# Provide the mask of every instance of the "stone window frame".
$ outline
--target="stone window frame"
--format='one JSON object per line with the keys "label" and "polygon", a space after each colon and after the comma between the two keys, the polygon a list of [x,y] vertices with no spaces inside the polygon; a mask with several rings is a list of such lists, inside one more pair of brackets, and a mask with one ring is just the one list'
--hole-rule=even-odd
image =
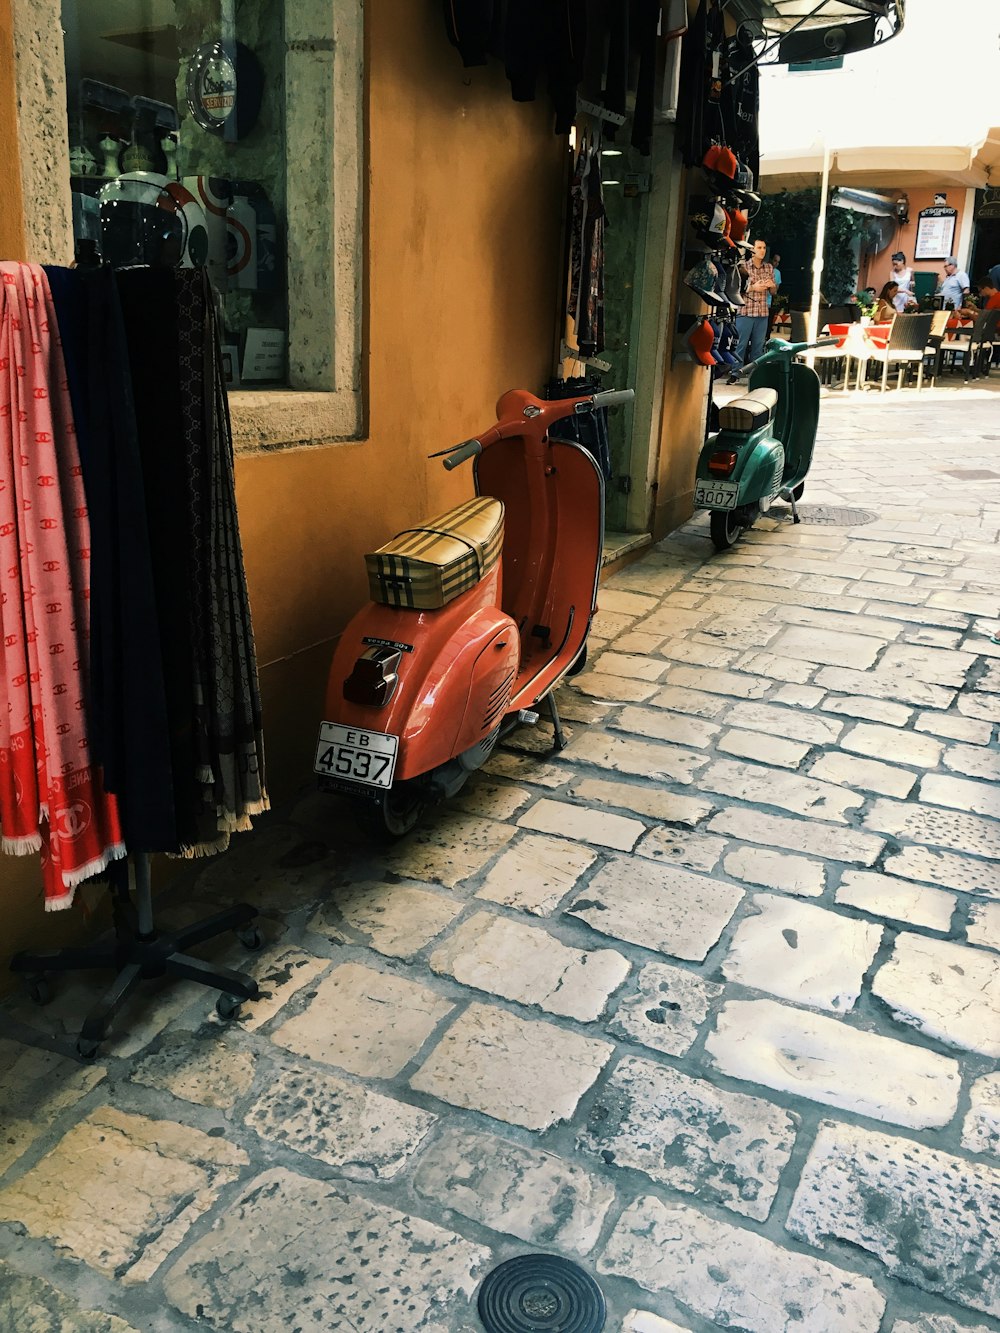
{"label": "stone window frame", "polygon": [[[365,423],[363,378],[364,162],[364,0],[288,0],[285,23],[286,142],[296,146],[286,163],[288,228],[289,388],[234,389],[229,396],[236,449],[241,453],[303,447],[362,439]],[[73,246],[65,71],[60,0],[12,0],[26,252],[33,262],[71,263]]]}

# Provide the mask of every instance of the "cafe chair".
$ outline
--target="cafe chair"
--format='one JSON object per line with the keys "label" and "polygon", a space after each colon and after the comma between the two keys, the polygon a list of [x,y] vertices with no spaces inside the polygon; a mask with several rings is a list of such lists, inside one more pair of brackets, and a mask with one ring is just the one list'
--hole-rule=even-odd
{"label": "cafe chair", "polygon": [[[844,357],[839,345],[812,349],[812,354],[816,361],[825,363],[817,369],[822,381],[826,383],[839,376]],[[808,313],[801,311],[791,311],[791,342],[807,342],[813,340],[808,333]],[[827,311],[832,309],[835,314],[846,311],[847,307],[820,307],[817,327],[822,330],[828,326]],[[850,320],[846,317],[841,320],[832,322],[846,323]]]}
{"label": "cafe chair", "polygon": [[882,363],[881,392],[886,390],[890,365],[898,365],[897,388],[901,390],[907,369],[914,364],[917,368],[917,390],[922,389],[924,356],[933,317],[932,313],[909,315],[897,315],[894,319],[886,342],[882,347],[873,339],[868,354],[869,360]]}
{"label": "cafe chair", "polygon": [[995,309],[980,312],[969,327],[960,331],[954,338],[943,345],[943,351],[950,357],[953,368],[957,355],[962,355],[965,381],[982,374],[989,375],[992,360],[993,344],[996,333],[1000,310]]}
{"label": "cafe chair", "polygon": [[930,370],[930,381],[932,388],[942,368],[942,363],[944,355],[944,342],[947,324],[950,316],[950,311],[944,310],[932,312],[931,328],[928,336],[924,354],[925,367]]}

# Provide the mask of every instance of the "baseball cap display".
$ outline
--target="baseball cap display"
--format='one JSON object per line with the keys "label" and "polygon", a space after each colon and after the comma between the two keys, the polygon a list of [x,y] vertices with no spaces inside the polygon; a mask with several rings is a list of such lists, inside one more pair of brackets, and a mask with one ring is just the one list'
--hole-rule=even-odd
{"label": "baseball cap display", "polygon": [[722,177],[728,183],[732,183],[737,173],[738,162],[731,150],[725,146],[716,144],[711,146],[707,151],[703,160],[703,165],[709,173]]}
{"label": "baseball cap display", "polygon": [[746,212],[740,209],[730,209],[729,213],[730,223],[730,235],[733,242],[738,244],[744,241],[749,221]]}
{"label": "baseball cap display", "polygon": [[743,291],[743,286],[740,273],[735,265],[727,272],[725,283],[725,294],[730,305],[737,307],[743,306],[745,302]]}
{"label": "baseball cap display", "polygon": [[719,306],[727,304],[725,296],[717,289],[719,285],[719,271],[715,264],[706,258],[700,261],[685,276],[684,281],[701,299],[714,306]]}
{"label": "baseball cap display", "polygon": [[711,350],[715,341],[715,336],[712,326],[707,317],[700,317],[694,324],[686,337],[686,341],[694,359],[703,365],[713,366],[717,364]]}

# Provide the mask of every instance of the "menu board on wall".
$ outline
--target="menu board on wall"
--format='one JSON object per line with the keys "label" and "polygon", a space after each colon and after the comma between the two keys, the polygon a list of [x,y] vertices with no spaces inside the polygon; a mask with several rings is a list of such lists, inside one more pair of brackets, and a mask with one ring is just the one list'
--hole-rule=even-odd
{"label": "menu board on wall", "polygon": [[957,215],[957,209],[945,206],[936,206],[921,210],[918,217],[916,238],[913,256],[914,260],[943,260],[948,258],[953,252]]}

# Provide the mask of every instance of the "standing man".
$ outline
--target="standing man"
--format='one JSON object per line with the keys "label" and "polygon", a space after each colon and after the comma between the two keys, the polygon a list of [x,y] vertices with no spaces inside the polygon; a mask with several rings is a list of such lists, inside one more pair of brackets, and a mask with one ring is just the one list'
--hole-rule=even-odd
{"label": "standing man", "polygon": [[[740,270],[747,280],[744,306],[736,321],[738,335],[735,353],[741,368],[755,359],[762,353],[767,334],[768,318],[767,296],[776,294],[773,265],[766,262],[767,242],[758,238],[753,245],[753,253],[749,263],[741,262]],[[728,383],[736,383],[742,371],[735,368],[729,377]]]}
{"label": "standing man", "polygon": [[[774,295],[769,292],[767,298],[768,315],[767,338],[771,335],[777,312]],[[773,270],[773,279],[775,292],[779,291],[782,279],[780,269],[780,255],[773,251],[771,259]]]}
{"label": "standing man", "polygon": [[895,252],[891,258],[892,268],[890,280],[897,284],[897,292],[892,302],[897,312],[904,313],[908,305],[916,305],[916,300],[913,290],[913,271],[906,263],[906,255],[902,252]]}
{"label": "standing man", "polygon": [[951,256],[946,260],[944,276],[938,288],[938,295],[944,298],[945,308],[960,309],[965,303],[965,298],[969,293],[971,284],[968,273],[959,271],[957,257]]}

